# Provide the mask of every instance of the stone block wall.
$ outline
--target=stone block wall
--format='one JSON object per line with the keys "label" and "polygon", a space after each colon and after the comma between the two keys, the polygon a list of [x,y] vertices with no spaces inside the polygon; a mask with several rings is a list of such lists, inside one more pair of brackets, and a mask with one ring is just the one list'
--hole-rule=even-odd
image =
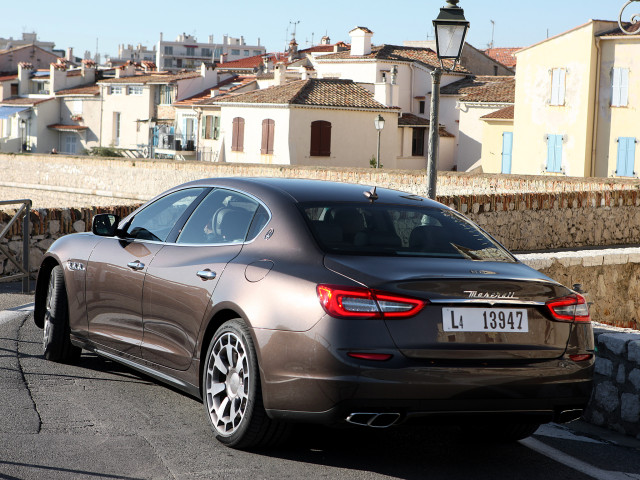
{"label": "stone block wall", "polygon": [[584,414],[584,419],[596,425],[605,427],[640,439],[640,332],[622,331],[609,328],[596,328],[596,339],[597,353],[594,380],[594,387],[590,403]]}

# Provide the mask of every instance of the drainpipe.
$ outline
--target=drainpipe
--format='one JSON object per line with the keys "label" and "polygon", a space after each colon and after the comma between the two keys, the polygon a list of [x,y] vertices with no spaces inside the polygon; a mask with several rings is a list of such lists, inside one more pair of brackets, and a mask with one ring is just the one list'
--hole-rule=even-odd
{"label": "drainpipe", "polygon": [[[594,108],[594,116],[592,130],[592,147],[590,169],[590,176],[595,178],[596,170],[597,148],[598,125],[599,113],[599,99],[601,71],[601,58],[602,54],[601,50],[600,37],[595,37],[595,44],[597,52],[596,71],[595,101]],[[608,172],[608,165],[607,170]]]}

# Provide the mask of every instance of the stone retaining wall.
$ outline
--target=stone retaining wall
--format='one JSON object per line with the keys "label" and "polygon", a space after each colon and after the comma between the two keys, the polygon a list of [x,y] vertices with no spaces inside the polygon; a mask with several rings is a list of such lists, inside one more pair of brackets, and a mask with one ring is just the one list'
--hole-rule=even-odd
{"label": "stone retaining wall", "polygon": [[596,328],[596,338],[597,354],[592,397],[583,417],[587,421],[596,425],[605,427],[640,439],[640,332],[622,331],[608,327]]}
{"label": "stone retaining wall", "polygon": [[[440,174],[438,181],[438,200],[469,216],[508,248],[515,251],[545,250],[553,248],[578,248],[588,246],[623,245],[637,244],[640,237],[640,223],[637,213],[640,202],[640,183],[636,180],[563,178],[547,176],[477,175],[447,172]],[[73,205],[79,206],[136,204],[145,201],[169,187],[198,178],[221,176],[261,177],[270,176],[342,181],[393,188],[421,195],[425,195],[425,178],[422,172],[366,169],[352,169],[228,164],[224,163],[135,160],[36,155],[4,155],[0,156],[0,193],[7,190],[23,198],[46,193],[52,199],[49,205],[39,197],[33,208],[52,207],[71,195],[83,202],[93,202]]]}

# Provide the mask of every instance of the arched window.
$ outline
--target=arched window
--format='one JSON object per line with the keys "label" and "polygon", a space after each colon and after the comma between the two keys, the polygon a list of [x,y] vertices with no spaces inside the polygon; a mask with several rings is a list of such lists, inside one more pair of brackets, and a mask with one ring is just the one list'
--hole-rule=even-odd
{"label": "arched window", "polygon": [[232,146],[232,151],[243,152],[244,146],[244,126],[245,122],[242,117],[235,117],[233,120]]}
{"label": "arched window", "polygon": [[274,120],[270,119],[265,119],[262,123],[262,133],[261,154],[273,154],[274,148],[274,130],[275,124]]}
{"label": "arched window", "polygon": [[318,120],[311,123],[311,139],[310,156],[331,156],[331,122]]}

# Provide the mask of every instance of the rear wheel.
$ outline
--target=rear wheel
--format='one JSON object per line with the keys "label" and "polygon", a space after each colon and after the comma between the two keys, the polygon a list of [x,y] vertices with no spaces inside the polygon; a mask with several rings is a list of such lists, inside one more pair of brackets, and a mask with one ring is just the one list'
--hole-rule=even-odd
{"label": "rear wheel", "polygon": [[268,417],[263,406],[258,365],[254,345],[246,325],[239,319],[233,319],[223,324],[216,332],[209,346],[202,375],[203,393],[203,402],[216,437],[222,444],[239,449],[263,446],[272,446],[283,440],[288,430],[288,425],[273,420]]}
{"label": "rear wheel", "polygon": [[68,319],[68,305],[63,272],[61,266],[56,266],[51,270],[46,300],[46,309],[44,319],[43,346],[43,355],[48,360],[56,362],[71,363],[77,361],[80,356],[81,352],[80,348],[71,344],[70,337],[70,331]]}

